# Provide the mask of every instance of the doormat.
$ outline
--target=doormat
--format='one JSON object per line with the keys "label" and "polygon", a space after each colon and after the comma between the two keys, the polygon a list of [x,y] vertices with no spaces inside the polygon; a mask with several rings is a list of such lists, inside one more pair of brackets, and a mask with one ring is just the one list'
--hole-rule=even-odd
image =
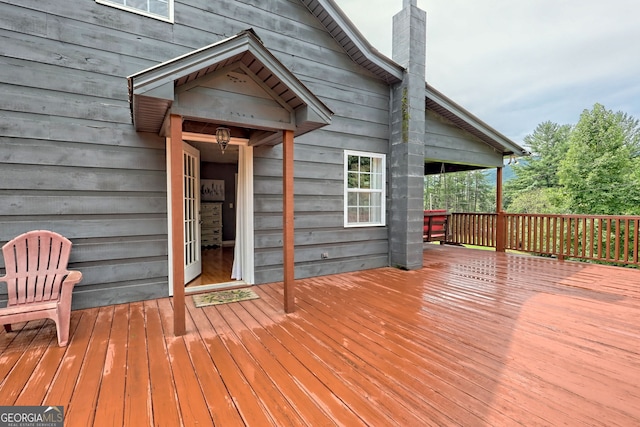
{"label": "doormat", "polygon": [[232,289],[234,290],[217,291],[203,294],[193,295],[193,299],[196,307],[202,307],[212,305],[216,305],[247,300],[258,299],[259,297],[253,290],[247,289]]}

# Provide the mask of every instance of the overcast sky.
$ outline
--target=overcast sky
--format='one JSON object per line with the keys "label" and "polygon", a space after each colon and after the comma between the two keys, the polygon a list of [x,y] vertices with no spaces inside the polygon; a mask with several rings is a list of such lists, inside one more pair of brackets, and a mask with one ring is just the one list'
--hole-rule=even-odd
{"label": "overcast sky", "polygon": [[[590,109],[597,102],[614,111],[623,111],[640,120],[640,0],[418,0],[418,6],[427,12],[427,82],[500,132],[518,143],[540,123],[550,121],[560,124],[576,124],[583,110]],[[392,16],[402,9],[402,0],[335,0],[369,42],[382,53],[391,58]]]}

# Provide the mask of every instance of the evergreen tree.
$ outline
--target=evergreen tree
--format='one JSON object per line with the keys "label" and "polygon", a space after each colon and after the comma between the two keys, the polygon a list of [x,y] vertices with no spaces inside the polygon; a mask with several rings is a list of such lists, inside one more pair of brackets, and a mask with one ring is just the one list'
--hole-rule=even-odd
{"label": "evergreen tree", "polygon": [[[543,189],[556,189],[560,186],[558,178],[558,172],[560,165],[568,150],[571,125],[560,125],[548,121],[539,124],[532,134],[525,137],[524,141],[529,147],[532,153],[531,157],[512,167],[516,177],[505,184],[504,189],[504,202],[507,211],[516,213],[533,212],[536,207],[544,206],[545,213],[562,213],[563,209],[561,198],[557,198],[557,191],[535,191]],[[527,195],[535,193],[535,198],[530,198],[531,205],[527,206]]]}

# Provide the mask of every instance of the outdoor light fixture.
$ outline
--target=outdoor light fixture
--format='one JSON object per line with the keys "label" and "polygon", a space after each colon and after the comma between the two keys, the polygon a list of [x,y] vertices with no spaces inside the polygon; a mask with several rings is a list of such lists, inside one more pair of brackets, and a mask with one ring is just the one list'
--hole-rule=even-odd
{"label": "outdoor light fixture", "polygon": [[223,155],[230,141],[230,129],[225,127],[218,127],[216,131],[216,138],[217,142],[221,149],[222,153]]}

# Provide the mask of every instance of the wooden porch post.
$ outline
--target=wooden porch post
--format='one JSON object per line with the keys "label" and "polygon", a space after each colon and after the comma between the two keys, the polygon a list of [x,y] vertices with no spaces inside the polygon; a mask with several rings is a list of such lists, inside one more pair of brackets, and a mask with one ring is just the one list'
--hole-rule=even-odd
{"label": "wooden porch post", "polygon": [[496,252],[505,252],[505,230],[504,223],[503,200],[502,188],[503,174],[503,170],[502,166],[497,168],[496,183],[496,210],[497,214],[496,229]]}
{"label": "wooden porch post", "polygon": [[171,177],[170,176],[171,194],[172,222],[168,225],[172,228],[172,254],[174,317],[174,335],[178,336],[184,335],[186,331],[185,322],[185,300],[184,277],[184,245],[183,226],[184,222],[183,201],[183,169],[182,158],[183,154],[182,143],[182,116],[172,114],[170,117],[170,136],[171,140],[170,155]]}
{"label": "wooden porch post", "polygon": [[294,180],[294,174],[293,151],[294,136],[293,131],[285,130],[283,133],[283,230],[284,282],[284,312],[291,313],[295,311],[294,287]]}

